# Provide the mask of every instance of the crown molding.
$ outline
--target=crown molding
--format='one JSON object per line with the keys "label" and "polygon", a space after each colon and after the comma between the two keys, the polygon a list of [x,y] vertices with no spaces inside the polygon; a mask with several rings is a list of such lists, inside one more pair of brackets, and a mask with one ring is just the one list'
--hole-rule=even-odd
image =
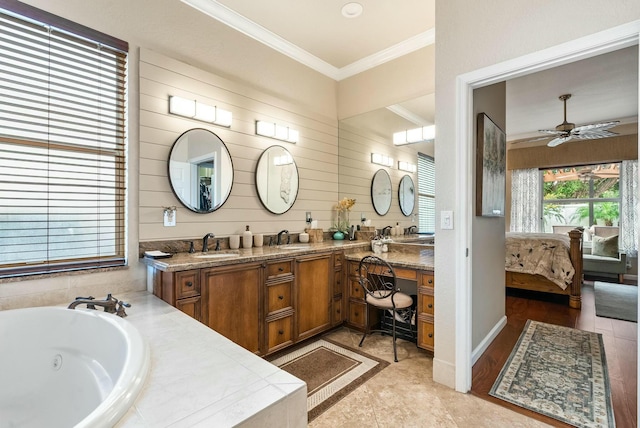
{"label": "crown molding", "polygon": [[385,107],[389,110],[408,121],[418,126],[427,126],[433,124],[421,116],[412,112],[405,108],[397,104],[396,104]]}
{"label": "crown molding", "polygon": [[234,29],[314,70],[335,80],[339,81],[377,66],[431,44],[435,43],[435,30],[430,30],[415,36],[388,48],[357,61],[342,68],[338,68],[326,62],[297,46],[214,0],[180,0],[184,3]]}

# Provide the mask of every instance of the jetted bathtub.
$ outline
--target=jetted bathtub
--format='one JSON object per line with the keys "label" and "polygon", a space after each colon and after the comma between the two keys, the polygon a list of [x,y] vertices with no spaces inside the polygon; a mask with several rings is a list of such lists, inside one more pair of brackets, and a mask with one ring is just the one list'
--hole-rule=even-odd
{"label": "jetted bathtub", "polygon": [[149,366],[149,350],[146,342],[135,327],[120,317],[97,310],[78,309],[74,310],[58,307],[38,307],[22,309],[0,311],[0,427],[110,427],[116,424],[133,403],[142,388]]}

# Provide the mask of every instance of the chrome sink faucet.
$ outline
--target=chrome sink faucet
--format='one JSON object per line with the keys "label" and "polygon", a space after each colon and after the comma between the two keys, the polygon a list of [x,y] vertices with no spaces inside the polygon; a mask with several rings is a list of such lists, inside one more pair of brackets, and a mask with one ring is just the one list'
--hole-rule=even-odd
{"label": "chrome sink faucet", "polygon": [[278,232],[277,236],[277,240],[276,245],[281,245],[282,243],[281,241],[283,233],[284,234],[289,234],[289,231],[287,230],[283,230],[279,232]]}
{"label": "chrome sink faucet", "polygon": [[384,238],[384,236],[388,236],[390,235],[390,231],[392,228],[392,226],[387,226],[382,229],[381,234]]}
{"label": "chrome sink faucet", "polygon": [[85,304],[88,309],[97,309],[96,306],[104,307],[104,312],[119,315],[117,316],[123,317],[127,316],[124,307],[129,308],[131,304],[120,301],[109,293],[105,299],[106,300],[96,300],[93,296],[85,297],[77,297],[68,307],[68,309],[75,309],[78,305]]}
{"label": "chrome sink faucet", "polygon": [[212,233],[208,233],[203,237],[202,252],[208,252],[208,242],[209,238],[213,238],[216,236]]}

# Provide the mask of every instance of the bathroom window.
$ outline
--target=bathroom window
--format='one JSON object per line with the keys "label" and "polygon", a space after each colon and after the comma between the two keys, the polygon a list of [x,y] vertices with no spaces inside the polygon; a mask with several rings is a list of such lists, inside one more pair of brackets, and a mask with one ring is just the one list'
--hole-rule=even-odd
{"label": "bathroom window", "polygon": [[419,198],[418,202],[419,218],[419,232],[424,233],[435,233],[435,165],[434,158],[420,153],[418,155],[418,184]]}
{"label": "bathroom window", "polygon": [[125,265],[126,67],[128,47],[127,43],[13,0],[3,0],[0,4],[0,160],[0,277],[5,277]]}

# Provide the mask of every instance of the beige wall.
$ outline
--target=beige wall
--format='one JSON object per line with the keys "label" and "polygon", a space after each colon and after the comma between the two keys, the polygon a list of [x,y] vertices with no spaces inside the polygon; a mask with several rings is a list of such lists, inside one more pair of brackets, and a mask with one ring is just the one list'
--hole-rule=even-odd
{"label": "beige wall", "polygon": [[[149,50],[142,49],[140,53],[140,187],[139,195],[140,225],[140,242],[167,239],[199,239],[210,232],[219,237],[242,233],[248,224],[254,233],[274,234],[283,229],[297,234],[305,228],[305,212],[310,211],[321,227],[327,230],[331,225],[331,210],[338,198],[338,154],[337,121],[269,95],[248,86],[234,82]],[[234,169],[234,180],[229,199],[216,212],[205,214],[193,213],[182,206],[172,192],[167,175],[167,160],[174,141],[185,131],[196,127],[209,129],[222,139],[230,152]],[[264,150],[271,145],[280,145],[290,151],[297,165],[299,178],[299,189],[296,201],[291,209],[282,215],[275,215],[266,210],[259,201],[255,185],[255,172],[258,159]],[[233,111],[233,122],[230,128],[209,125],[203,122],[168,114],[167,110],[169,94],[195,99]],[[255,135],[255,122],[259,119],[288,125],[300,131],[300,142],[293,144]],[[162,216],[164,206],[178,206],[177,226],[164,228]]]}
{"label": "beige wall", "polygon": [[[505,314],[504,283],[504,243],[505,217],[490,217],[474,216],[472,220],[472,241],[471,254],[483,254],[482,260],[472,259],[472,279],[473,285],[472,308],[472,349],[478,347],[487,334]],[[485,113],[500,129],[504,130],[506,126],[505,102],[506,96],[506,86],[504,82],[474,90],[473,108],[474,112],[473,117],[477,119],[478,113]],[[477,177],[477,172],[474,168],[473,174]],[[474,151],[474,159],[478,153]],[[475,145],[477,148],[477,134]]]}
{"label": "beige wall", "polygon": [[392,61],[338,82],[338,119],[344,119],[428,94],[433,94],[435,89],[435,45],[430,45]]}
{"label": "beige wall", "polygon": [[[562,2],[539,2],[534,5],[524,0],[502,0],[490,2],[470,2],[463,0],[438,0],[436,4],[436,20],[438,27],[436,49],[436,102],[438,137],[435,154],[437,183],[436,192],[436,208],[438,213],[442,210],[453,210],[457,207],[456,178],[471,173],[458,168],[459,155],[456,146],[457,133],[467,129],[472,124],[462,124],[462,128],[456,124],[456,102],[459,98],[456,89],[456,79],[463,74],[560,44],[640,18],[640,2],[622,1],[603,2],[596,0],[569,0]],[[456,298],[456,264],[460,258],[451,256],[463,254],[468,244],[464,236],[459,236],[456,230],[438,230],[438,248],[435,259],[435,266],[438,283],[447,285],[436,289],[436,306],[434,378],[438,381],[454,387],[456,368]],[[485,252],[501,251],[503,243],[499,240],[486,242],[483,252],[471,252],[473,265],[485,261]],[[471,210],[453,213],[458,217],[471,216]]]}

